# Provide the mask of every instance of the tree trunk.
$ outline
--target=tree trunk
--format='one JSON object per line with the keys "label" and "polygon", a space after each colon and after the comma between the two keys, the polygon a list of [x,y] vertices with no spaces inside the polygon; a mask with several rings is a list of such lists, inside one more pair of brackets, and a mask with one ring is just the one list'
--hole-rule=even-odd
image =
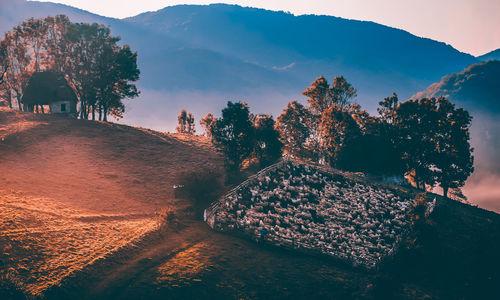
{"label": "tree trunk", "polygon": [[43,114],[45,114],[44,110],[44,106],[42,105],[40,105],[42,115]]}
{"label": "tree trunk", "polygon": [[107,113],[108,115],[107,107],[104,107],[103,112],[103,121],[107,122]]}
{"label": "tree trunk", "polygon": [[92,120],[95,121],[95,110],[96,106],[94,103],[92,106]]}
{"label": "tree trunk", "polygon": [[35,105],[36,109],[36,112],[38,115],[39,111],[39,105],[37,104]]}
{"label": "tree trunk", "polygon": [[12,108],[12,99],[10,93],[7,94],[8,104],[9,108],[13,109]]}
{"label": "tree trunk", "polygon": [[449,188],[450,187],[446,186],[441,187],[443,188],[443,196],[446,198],[448,198],[448,192]]}
{"label": "tree trunk", "polygon": [[80,119],[84,119],[85,111],[85,103],[83,99],[81,99],[80,102]]}
{"label": "tree trunk", "polygon": [[99,104],[99,121],[102,121],[102,106],[103,105]]}

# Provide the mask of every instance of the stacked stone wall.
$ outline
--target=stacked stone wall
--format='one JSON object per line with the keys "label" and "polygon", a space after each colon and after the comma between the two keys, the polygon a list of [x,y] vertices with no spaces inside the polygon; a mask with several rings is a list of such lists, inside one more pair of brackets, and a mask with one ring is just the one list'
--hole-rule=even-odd
{"label": "stacked stone wall", "polygon": [[205,220],[215,231],[239,233],[261,242],[308,252],[325,254],[345,261],[356,266],[360,266],[370,269],[376,268],[382,260],[394,253],[409,228],[409,214],[413,208],[413,196],[404,190],[379,184],[370,183],[351,175],[331,169],[292,160],[284,160],[261,171],[231,191],[205,211]]}

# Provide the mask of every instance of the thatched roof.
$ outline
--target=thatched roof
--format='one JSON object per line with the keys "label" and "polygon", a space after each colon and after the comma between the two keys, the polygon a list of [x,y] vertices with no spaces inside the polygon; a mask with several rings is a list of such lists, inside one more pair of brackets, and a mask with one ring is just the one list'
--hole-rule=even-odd
{"label": "thatched roof", "polygon": [[58,101],[77,101],[77,98],[74,92],[68,84],[63,74],[51,71],[35,72],[30,79],[22,100],[26,104],[39,104],[46,105]]}

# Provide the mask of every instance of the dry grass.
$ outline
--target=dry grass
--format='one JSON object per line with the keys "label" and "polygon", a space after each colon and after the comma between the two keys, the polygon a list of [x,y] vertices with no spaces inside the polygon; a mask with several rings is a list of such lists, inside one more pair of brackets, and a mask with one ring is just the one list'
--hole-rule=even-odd
{"label": "dry grass", "polygon": [[194,282],[201,282],[200,276],[214,268],[210,260],[211,256],[207,253],[206,249],[210,245],[205,242],[199,242],[180,249],[179,248],[178,253],[158,267],[158,275],[155,282],[158,288],[167,287],[173,288],[188,285]]}
{"label": "dry grass", "polygon": [[[184,200],[174,199],[172,187],[179,171],[193,170],[218,163],[218,157],[208,141],[202,138],[171,135],[120,125],[69,119],[57,116],[25,114],[2,109],[0,115],[0,276],[29,296],[40,296],[48,288],[59,285],[65,278],[143,237],[147,233],[167,225],[159,221],[167,210],[174,215],[177,209],[185,207]],[[181,170],[173,166],[184,166]]]}
{"label": "dry grass", "polygon": [[53,205],[50,199],[22,197],[18,195],[4,195],[0,199],[0,259],[3,264],[0,274],[15,284],[28,295],[39,295],[50,286],[59,284],[65,277],[76,271],[81,270],[98,259],[103,258],[131,242],[138,239],[148,232],[157,228],[157,223],[153,218],[116,215],[96,215],[80,214],[77,210],[60,208]]}

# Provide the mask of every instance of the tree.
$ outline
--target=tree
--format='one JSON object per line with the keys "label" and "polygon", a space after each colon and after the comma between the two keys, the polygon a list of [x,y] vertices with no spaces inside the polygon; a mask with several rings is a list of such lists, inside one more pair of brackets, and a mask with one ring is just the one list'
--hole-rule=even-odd
{"label": "tree", "polygon": [[210,113],[208,113],[205,117],[200,120],[200,125],[205,129],[205,133],[204,133],[206,136],[211,138],[212,137],[212,133],[215,128],[216,124],[216,118]]}
{"label": "tree", "polygon": [[71,23],[66,16],[59,16],[40,19],[29,19],[6,34],[1,43],[5,58],[3,60],[8,68],[4,78],[5,84],[1,87],[10,102],[15,96],[20,110],[33,111],[33,107],[29,106],[22,107],[21,100],[29,79],[34,72],[45,71],[53,71],[64,74],[67,81],[76,94],[80,104],[80,117],[88,119],[90,115],[95,119],[95,112],[99,110],[99,119],[107,120],[107,115],[112,115],[117,118],[122,117],[125,107],[121,99],[136,97],[139,93],[136,87],[133,83],[139,79],[139,71],[137,67],[137,53],[131,51],[130,46],[118,46],[119,37],[112,37],[109,28],[98,24]]}
{"label": "tree", "polygon": [[378,112],[382,121],[388,124],[394,125],[393,124],[395,123],[396,115],[396,111],[399,104],[399,100],[397,94],[393,92],[392,96],[384,98],[384,100],[379,102],[379,108],[377,108],[377,112]]}
{"label": "tree", "polygon": [[455,105],[451,103],[443,97],[437,100],[439,119],[435,137],[433,139],[435,146],[433,160],[436,179],[443,191],[443,196],[448,198],[448,190],[460,188],[465,184],[465,180],[470,176],[474,169],[473,164],[474,159],[472,155],[473,150],[470,146],[469,141],[470,139],[469,130],[472,118],[467,111],[461,108],[455,109]]}
{"label": "tree", "polygon": [[133,82],[138,81],[140,72],[137,66],[137,52],[132,52],[128,45],[120,46],[116,45],[117,39],[110,37],[106,37],[107,41],[103,46],[105,52],[109,55],[100,55],[101,59],[98,68],[98,78],[95,85],[99,87],[96,101],[91,101],[92,109],[92,119],[95,119],[94,113],[97,105],[99,110],[99,118],[101,121],[101,115],[106,122],[108,113],[116,118],[121,118],[124,112],[125,108],[121,99],[128,98],[135,98],[140,94]]}
{"label": "tree", "polygon": [[176,129],[178,133],[193,134],[195,133],[194,121],[194,117],[191,113],[187,113],[185,109],[182,109],[178,116],[178,125]]}
{"label": "tree", "polygon": [[5,43],[2,41],[0,41],[0,85],[3,83],[5,74],[7,70],[8,67],[6,53],[7,55],[7,51]]}
{"label": "tree", "polygon": [[334,105],[324,111],[321,118],[320,127],[322,138],[322,144],[325,151],[327,163],[332,166],[336,166],[341,152],[353,139],[361,135],[361,130],[352,116],[352,115],[347,112],[342,110],[341,106]]}
{"label": "tree", "polygon": [[331,94],[332,102],[337,105],[343,110],[348,106],[352,98],[356,97],[357,93],[356,89],[352,85],[347,82],[343,76],[338,76],[334,78],[330,93]]}
{"label": "tree", "polygon": [[18,105],[19,110],[23,110],[21,102],[24,90],[33,71],[30,68],[31,58],[29,54],[29,49],[24,42],[24,38],[21,26],[17,26],[13,30],[6,33],[3,40],[1,41],[5,57],[4,62],[6,70],[5,74],[3,78],[4,83],[1,88],[3,89],[10,107],[12,107],[12,98],[15,98]]}
{"label": "tree", "polygon": [[425,188],[425,185],[434,186],[435,182],[435,177],[433,173],[432,160],[433,154],[435,147],[433,140],[435,136],[439,117],[437,113],[436,99],[423,98],[418,100],[409,100],[400,104],[396,111],[395,125],[398,131],[397,146],[402,155],[402,159],[405,165],[406,172],[410,179],[419,188]]}
{"label": "tree", "polygon": [[275,128],[275,122],[272,116],[267,114],[257,114],[254,119],[255,135],[255,145],[254,156],[259,162],[261,166],[266,166],[271,164],[278,160],[281,156],[282,144],[279,139],[279,132]]}
{"label": "tree", "polygon": [[239,102],[233,103],[229,101],[226,108],[222,109],[222,117],[217,119],[215,128],[212,133],[212,139],[215,145],[219,147],[225,155],[227,169],[230,171],[238,171],[242,162],[250,156],[254,149],[254,140],[255,134],[252,121],[253,117],[249,110],[248,104],[244,102]]}
{"label": "tree", "polygon": [[187,117],[187,133],[192,135],[196,132],[195,129],[195,122],[194,115],[191,113],[189,113]]}
{"label": "tree", "polygon": [[311,157],[311,152],[315,150],[311,146],[311,139],[314,129],[312,125],[313,123],[313,116],[309,110],[297,101],[290,101],[282,114],[277,118],[277,122],[275,126],[280,135],[280,140],[283,144],[283,148],[285,153],[294,157],[303,158]]}
{"label": "tree", "polygon": [[355,88],[345,80],[344,76],[339,76],[335,77],[331,87],[324,76],[319,76],[302,94],[307,97],[309,102],[311,111],[315,114],[321,115],[325,110],[335,105],[339,106],[343,110],[347,109],[351,99],[355,97],[357,93]]}
{"label": "tree", "polygon": [[333,105],[330,87],[325,77],[320,75],[313,83],[312,81],[311,85],[301,94],[308,97],[308,102],[310,106],[311,111],[316,114],[321,114],[324,110]]}
{"label": "tree", "polygon": [[187,114],[187,113],[185,109],[182,109],[177,118],[178,120],[178,126],[176,127],[176,131],[179,133],[184,133],[186,132]]}
{"label": "tree", "polygon": [[[359,105],[350,105],[350,100],[356,96],[356,90],[347,82],[343,76],[339,76],[335,77],[331,88],[324,76],[320,76],[301,94],[308,97],[309,109],[311,113],[310,123],[308,125],[310,129],[309,145],[312,150],[309,157],[316,161],[321,162],[327,159],[335,159],[332,157],[326,158],[331,155],[332,149],[325,149],[325,146],[330,144],[336,138],[325,136],[325,131],[321,127],[325,117],[324,112],[335,106],[335,110],[346,112],[352,109],[357,109],[356,113],[359,118],[355,120],[362,122],[367,121],[368,113],[360,111]],[[338,153],[341,148],[337,148],[334,152]],[[329,138],[329,141],[324,141],[324,138]],[[334,162],[330,161],[331,165]]]}

